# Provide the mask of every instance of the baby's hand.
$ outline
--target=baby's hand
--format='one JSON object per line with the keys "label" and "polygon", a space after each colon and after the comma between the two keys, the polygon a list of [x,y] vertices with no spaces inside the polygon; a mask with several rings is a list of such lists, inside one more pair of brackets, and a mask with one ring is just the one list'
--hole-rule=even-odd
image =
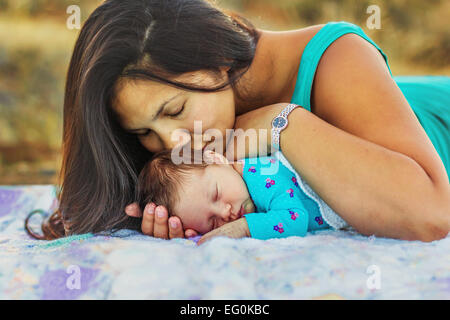
{"label": "baby's hand", "polygon": [[221,236],[229,237],[231,238],[235,238],[250,237],[250,233],[249,230],[248,225],[245,218],[241,218],[226,224],[207,233],[201,237],[197,243],[199,245],[209,240],[214,237]]}

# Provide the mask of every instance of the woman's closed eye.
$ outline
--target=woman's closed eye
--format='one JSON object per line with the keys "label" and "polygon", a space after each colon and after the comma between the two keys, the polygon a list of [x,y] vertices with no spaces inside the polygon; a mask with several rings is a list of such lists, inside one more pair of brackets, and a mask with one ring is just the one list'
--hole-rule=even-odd
{"label": "woman's closed eye", "polygon": [[[181,108],[179,110],[172,114],[168,114],[171,118],[175,118],[182,114],[185,108],[185,104],[183,104]],[[135,135],[139,136],[144,137],[149,135],[152,131],[150,129],[146,129],[145,131],[141,133],[138,133]]]}
{"label": "woman's closed eye", "polygon": [[140,136],[148,136],[151,132],[151,130],[149,129],[145,129],[147,130],[142,133],[138,133],[135,135]]}
{"label": "woman's closed eye", "polygon": [[185,106],[185,104],[183,104],[181,108],[176,112],[172,114],[168,115],[173,118],[178,116],[181,115],[184,110]]}

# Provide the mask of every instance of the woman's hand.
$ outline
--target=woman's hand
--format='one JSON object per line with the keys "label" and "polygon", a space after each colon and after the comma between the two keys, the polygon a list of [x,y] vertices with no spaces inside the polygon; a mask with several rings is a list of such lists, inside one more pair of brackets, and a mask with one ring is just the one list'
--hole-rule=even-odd
{"label": "woman's hand", "polygon": [[177,217],[172,217],[168,218],[168,214],[167,209],[163,206],[157,206],[153,203],[148,203],[144,209],[144,213],[142,213],[136,202],[127,206],[125,209],[126,214],[132,217],[142,217],[141,231],[146,235],[152,236],[157,238],[168,239],[190,237],[197,236],[197,231],[190,229],[183,230],[181,220]]}
{"label": "woman's hand", "polygon": [[214,237],[223,236],[227,237],[234,238],[250,237],[250,232],[245,218],[240,218],[236,220],[228,223],[207,233],[201,237],[197,243],[199,245],[209,240]]}
{"label": "woman's hand", "polygon": [[[236,117],[234,130],[236,131],[232,142],[230,138],[230,142],[227,147],[227,157],[229,161],[249,157],[264,156],[271,153],[271,134],[272,120],[290,103],[276,103],[278,104],[268,105],[251,111]],[[253,129],[258,137],[258,141],[250,141],[252,138],[251,132]],[[258,150],[258,146],[266,144],[266,150]],[[237,147],[244,144],[245,148]],[[246,131],[249,133],[246,140]],[[231,149],[231,143],[235,144]],[[252,148],[253,145],[257,147],[256,149]],[[229,152],[233,150],[233,154]],[[243,130],[241,133],[239,129]]]}

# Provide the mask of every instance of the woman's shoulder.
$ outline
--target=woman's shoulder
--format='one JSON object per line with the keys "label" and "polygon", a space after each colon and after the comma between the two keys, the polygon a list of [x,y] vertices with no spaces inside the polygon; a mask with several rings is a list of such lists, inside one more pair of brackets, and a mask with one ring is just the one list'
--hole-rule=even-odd
{"label": "woman's shoulder", "polygon": [[[330,99],[336,100],[338,96],[342,96],[342,100],[348,101],[352,95],[353,99],[356,94],[363,93],[356,90],[357,85],[365,84],[369,86],[369,82],[385,81],[391,77],[389,68],[383,56],[377,48],[359,35],[354,33],[349,33],[341,36],[332,42],[322,55],[315,71],[314,80],[311,95],[311,110],[314,114],[328,122],[333,124],[337,121],[333,115],[334,111]],[[351,96],[347,95],[352,92]],[[342,86],[345,82],[346,86]]]}
{"label": "woman's shoulder", "polygon": [[319,24],[301,28],[278,32],[269,32],[269,34],[277,39],[273,44],[279,44],[278,59],[283,62],[284,70],[290,73],[286,86],[278,100],[281,101],[290,101],[295,89],[296,79],[297,74],[304,51],[310,41],[326,24]]}

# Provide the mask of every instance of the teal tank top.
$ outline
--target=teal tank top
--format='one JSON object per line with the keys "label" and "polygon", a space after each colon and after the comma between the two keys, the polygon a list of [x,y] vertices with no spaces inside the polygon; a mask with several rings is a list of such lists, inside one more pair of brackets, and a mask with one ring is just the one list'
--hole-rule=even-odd
{"label": "teal tank top", "polygon": [[389,66],[387,56],[376,43],[369,38],[360,27],[351,23],[342,21],[338,22],[330,22],[323,26],[307,44],[302,55],[293,96],[292,95],[291,103],[300,105],[311,112],[311,91],[315,73],[319,62],[324,52],[331,43],[340,37],[346,34],[353,33],[362,37],[376,47],[384,58],[390,73],[409,103],[412,109],[438,153],[445,167],[450,183],[450,77],[444,76],[393,76]]}

